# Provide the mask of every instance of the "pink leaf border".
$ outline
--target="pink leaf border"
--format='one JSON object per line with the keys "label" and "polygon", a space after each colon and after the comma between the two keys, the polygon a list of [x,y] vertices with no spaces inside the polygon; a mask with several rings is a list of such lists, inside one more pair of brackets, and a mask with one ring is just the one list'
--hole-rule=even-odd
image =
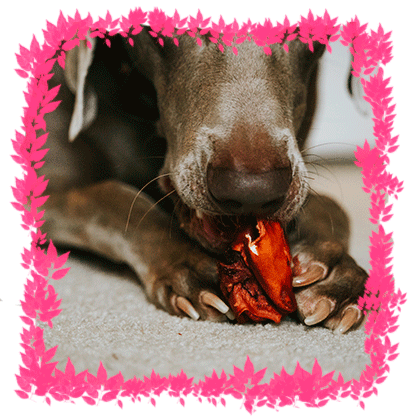
{"label": "pink leaf border", "polygon": [[[392,233],[386,233],[382,223],[392,218],[392,204],[386,205],[388,196],[397,199],[404,185],[387,170],[391,155],[397,148],[398,136],[391,136],[395,116],[390,79],[384,79],[384,66],[392,59],[391,32],[385,33],[381,25],[374,31],[367,32],[367,24],[361,25],[357,17],[341,26],[325,12],[323,16],[314,16],[311,11],[292,26],[286,16],[283,23],[266,21],[262,24],[249,21],[240,25],[235,21],[227,25],[221,16],[216,24],[199,12],[182,20],[176,10],[173,17],[156,8],[148,13],[137,7],[119,19],[113,19],[110,13],[94,22],[90,15],[83,19],[78,12],[72,17],[59,16],[56,26],[48,21],[42,46],[34,36],[29,49],[21,46],[16,56],[19,67],[16,71],[19,76],[28,79],[22,120],[23,126],[12,141],[15,153],[11,158],[23,168],[23,179],[17,178],[12,190],[15,201],[10,204],[21,213],[22,228],[31,233],[32,245],[21,253],[22,265],[28,272],[22,303],[24,329],[21,334],[22,360],[16,380],[19,387],[15,394],[24,399],[38,396],[50,405],[52,400],[73,402],[79,398],[89,405],[112,401],[122,408],[125,400],[139,401],[145,398],[155,405],[157,397],[166,391],[184,406],[186,395],[194,395],[200,402],[205,399],[214,405],[226,405],[225,395],[242,400],[245,409],[250,413],[263,405],[272,408],[300,404],[312,407],[322,407],[330,401],[351,398],[364,410],[367,397],[378,394],[378,385],[385,381],[390,371],[389,362],[396,358],[398,345],[391,343],[390,336],[398,327],[397,323],[401,307],[407,296],[395,288],[391,262]],[[237,55],[236,43],[253,41],[271,55],[271,44],[280,43],[287,52],[287,42],[297,37],[311,49],[314,41],[320,41],[331,53],[330,42],[340,41],[353,55],[353,74],[370,76],[363,81],[364,99],[372,106],[376,144],[372,148],[367,141],[355,151],[355,164],[360,167],[365,191],[371,197],[370,220],[374,226],[370,239],[370,269],[365,295],[359,299],[359,306],[367,313],[365,351],[370,354],[371,364],[366,367],[359,379],[345,382],[340,374],[333,380],[334,371],[324,375],[316,359],[310,373],[297,365],[292,376],[283,369],[266,384],[260,384],[266,369],[256,372],[248,356],[243,369],[234,366],[234,374],[227,377],[224,371],[196,382],[182,371],[176,376],[162,377],[154,372],[148,377],[125,380],[121,373],[109,378],[101,362],[96,376],[86,371],[76,374],[70,358],[63,373],[55,367],[58,362],[51,362],[57,348],[45,349],[42,330],[37,323],[42,322],[53,328],[52,319],[60,313],[58,296],[48,281],[62,279],[69,269],[62,269],[70,253],[59,256],[51,241],[45,251],[40,248],[46,243],[46,234],[41,232],[43,212],[36,210],[49,198],[43,194],[48,182],[35,171],[42,166],[48,149],[43,148],[49,133],[36,138],[36,129],[47,129],[43,116],[57,108],[59,102],[54,100],[59,88],[48,90],[47,85],[55,60],[63,67],[66,52],[83,41],[90,29],[90,36],[102,39],[110,48],[113,34],[119,33],[133,46],[132,36],[141,31],[144,24],[151,26],[151,33],[161,45],[168,42],[178,43],[177,36],[186,33],[201,44],[200,35],[210,33],[210,39],[222,52],[229,48]]]}

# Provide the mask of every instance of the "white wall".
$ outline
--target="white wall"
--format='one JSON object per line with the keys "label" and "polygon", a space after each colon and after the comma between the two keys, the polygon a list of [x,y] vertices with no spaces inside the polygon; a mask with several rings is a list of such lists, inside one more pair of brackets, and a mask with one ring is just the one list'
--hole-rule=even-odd
{"label": "white wall", "polygon": [[351,57],[349,50],[338,41],[331,44],[332,53],[325,52],[321,59],[318,92],[318,106],[311,132],[308,139],[307,146],[312,148],[308,152],[327,158],[342,157],[353,159],[356,145],[362,146],[366,138],[370,144],[374,144],[372,115],[370,106],[362,97],[362,85],[358,79],[354,79],[356,91],[353,97],[347,92],[347,81],[350,69]]}

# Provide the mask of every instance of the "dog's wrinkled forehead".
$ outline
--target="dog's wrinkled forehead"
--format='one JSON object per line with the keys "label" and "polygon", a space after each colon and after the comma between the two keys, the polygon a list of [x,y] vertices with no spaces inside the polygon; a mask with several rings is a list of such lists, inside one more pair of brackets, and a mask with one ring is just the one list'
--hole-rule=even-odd
{"label": "dog's wrinkled forehead", "polygon": [[298,49],[292,47],[287,54],[281,46],[273,45],[272,55],[267,55],[262,48],[251,42],[245,42],[237,46],[239,54],[235,55],[229,47],[222,53],[215,44],[204,40],[201,46],[194,40],[189,37],[181,37],[179,46],[172,45],[170,40],[165,41],[169,44],[162,48],[160,63],[154,76],[154,82],[158,94],[160,111],[167,137],[177,137],[177,129],[181,124],[183,132],[195,132],[200,126],[213,127],[220,124],[228,129],[234,122],[241,121],[250,125],[258,125],[261,121],[286,128],[292,129],[292,115],[294,96],[301,88],[303,82],[299,72],[295,71],[298,60]]}
{"label": "dog's wrinkled forehead", "polygon": [[297,66],[295,62],[306,48],[300,41],[289,42],[289,52],[286,52],[282,46],[278,44],[271,45],[271,54],[266,54],[261,46],[256,45],[254,41],[245,41],[236,45],[237,54],[234,54],[231,47],[225,47],[223,53],[217,45],[211,42],[205,37],[201,38],[201,45],[194,39],[189,36],[184,35],[178,38],[178,46],[174,45],[171,39],[165,39],[165,45],[160,49],[171,74],[178,71],[183,72],[194,69],[194,74],[188,74],[190,80],[198,76],[208,75],[227,82],[233,77],[259,77],[271,80],[275,76],[286,74],[293,75],[289,72],[292,65]]}

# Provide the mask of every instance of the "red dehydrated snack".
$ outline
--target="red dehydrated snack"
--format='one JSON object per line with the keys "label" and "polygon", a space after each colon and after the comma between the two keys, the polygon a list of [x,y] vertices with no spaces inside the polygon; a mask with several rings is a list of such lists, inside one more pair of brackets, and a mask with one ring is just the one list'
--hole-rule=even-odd
{"label": "red dehydrated snack", "polygon": [[249,228],[241,232],[233,243],[232,248],[225,256],[226,261],[218,263],[221,290],[227,300],[239,323],[244,323],[250,321],[259,322],[272,320],[278,324],[283,316],[296,310],[296,302],[292,288],[291,254],[280,223],[271,221],[259,220],[257,226],[259,236],[253,240],[253,229]]}

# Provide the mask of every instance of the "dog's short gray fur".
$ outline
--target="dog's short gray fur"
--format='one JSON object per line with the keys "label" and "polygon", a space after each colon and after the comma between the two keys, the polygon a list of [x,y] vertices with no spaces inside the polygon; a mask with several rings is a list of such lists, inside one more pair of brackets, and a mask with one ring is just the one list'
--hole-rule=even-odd
{"label": "dog's short gray fur", "polygon": [[[136,38],[133,48],[116,36],[109,50],[98,38],[90,51],[84,43],[68,53],[65,72],[56,64],[51,86],[61,84],[59,98],[62,102],[54,113],[46,115],[49,151],[41,171],[49,180],[44,229],[55,243],[88,250],[115,261],[128,264],[137,274],[150,301],[173,315],[186,315],[177,305],[178,297],[186,298],[201,319],[226,320],[225,316],[203,301],[203,290],[219,296],[216,261],[227,245],[210,237],[192,222],[197,210],[209,218],[232,213],[241,220],[248,212],[228,207],[229,195],[251,207],[249,212],[280,221],[286,230],[293,255],[297,256],[307,270],[306,276],[313,284],[295,288],[299,319],[304,320],[322,311],[326,301],[328,312],[317,322],[335,330],[345,319],[346,329],[358,327],[364,318],[355,309],[358,297],[363,294],[367,275],[347,253],[349,232],[348,220],[342,209],[330,199],[309,193],[305,166],[301,153],[311,122],[315,105],[317,62],[325,47],[315,42],[313,53],[300,40],[290,41],[288,54],[280,45],[273,45],[271,57],[252,42],[240,43],[236,57],[229,48],[223,53],[204,36],[202,46],[186,34],[178,37],[179,47],[167,38],[162,48],[145,28]],[[258,200],[260,194],[278,204],[264,213]],[[274,191],[283,172],[291,177],[282,190]],[[138,190],[160,175],[153,183],[137,197]],[[238,199],[234,183],[240,184]],[[153,204],[168,194],[157,206]]]}

